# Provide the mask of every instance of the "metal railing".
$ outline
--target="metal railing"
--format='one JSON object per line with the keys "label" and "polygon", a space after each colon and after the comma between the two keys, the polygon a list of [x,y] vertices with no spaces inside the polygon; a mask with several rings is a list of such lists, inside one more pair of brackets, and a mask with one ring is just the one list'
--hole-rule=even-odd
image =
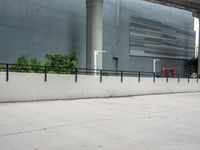
{"label": "metal railing", "polygon": [[[78,75],[92,75],[99,76],[99,78],[100,84],[103,80],[103,76],[115,76],[120,77],[120,80],[122,84],[124,80],[124,77],[137,77],[138,79],[138,83],[140,83],[142,78],[150,77],[155,84],[157,78],[164,78],[161,76],[161,72],[150,72],[138,71],[118,70],[112,70],[96,69],[80,68],[72,69],[65,67],[59,67],[45,66],[39,65],[41,66],[36,65],[10,64],[4,63],[0,63],[0,72],[5,72],[6,74],[6,80],[8,83],[9,79],[9,73],[12,72],[34,73],[43,73],[44,75],[44,81],[47,82],[48,78],[48,74],[71,74],[75,76],[75,82],[78,82]],[[194,78],[191,77],[191,74],[182,74],[176,73],[177,84],[181,82],[181,78],[187,79],[189,84],[191,79],[196,79],[196,82],[199,83],[199,78],[200,76],[198,75]],[[170,82],[169,81],[169,78],[175,78],[173,77],[167,76],[166,79],[166,83]],[[17,69],[13,67],[17,67],[15,66],[19,67],[21,67]],[[27,69],[28,67],[32,67],[31,69]]]}

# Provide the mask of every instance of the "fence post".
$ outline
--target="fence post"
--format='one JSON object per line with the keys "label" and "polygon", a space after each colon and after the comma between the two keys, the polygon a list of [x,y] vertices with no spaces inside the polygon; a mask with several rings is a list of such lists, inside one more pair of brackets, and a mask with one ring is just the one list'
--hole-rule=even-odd
{"label": "fence post", "polygon": [[138,81],[140,84],[141,76],[141,72],[138,72]]}
{"label": "fence post", "polygon": [[155,71],[153,74],[153,81],[155,84]]}
{"label": "fence post", "polygon": [[100,70],[100,83],[102,83],[102,80],[103,72],[104,71]]}
{"label": "fence post", "polygon": [[188,84],[190,81],[190,75],[188,75]]}
{"label": "fence post", "polygon": [[197,84],[199,81],[199,75],[197,73]]}
{"label": "fence post", "polygon": [[178,83],[180,83],[180,74],[178,74]]}
{"label": "fence post", "polygon": [[6,80],[8,83],[9,79],[9,64],[6,64]]}
{"label": "fence post", "polygon": [[75,82],[77,82],[78,69],[76,67],[75,72]]}
{"label": "fence post", "polygon": [[169,78],[167,74],[166,79],[167,84],[169,82]]}
{"label": "fence post", "polygon": [[46,83],[47,81],[47,66],[45,66],[45,70],[44,71],[45,75],[45,79],[44,79]]}
{"label": "fence post", "polygon": [[121,71],[121,84],[123,81],[123,71]]}

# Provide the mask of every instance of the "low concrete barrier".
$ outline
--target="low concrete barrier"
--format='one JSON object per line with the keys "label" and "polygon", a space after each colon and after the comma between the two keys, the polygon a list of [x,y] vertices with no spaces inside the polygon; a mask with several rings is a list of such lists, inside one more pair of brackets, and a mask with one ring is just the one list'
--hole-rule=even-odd
{"label": "low concrete barrier", "polygon": [[195,92],[200,91],[200,83],[197,83],[197,79],[190,79],[190,82],[188,84],[188,79],[180,79],[179,84],[177,79],[173,79],[169,78],[168,84],[165,78],[156,78],[155,83],[153,82],[153,78],[141,78],[139,83],[137,77],[124,77],[123,82],[121,82],[121,78],[119,77],[103,76],[101,83],[99,76],[79,75],[78,76],[77,82],[75,82],[75,75],[68,75],[48,74],[47,82],[44,81],[44,74],[24,73],[10,73],[8,83],[6,80],[6,73],[0,73],[0,102],[30,101],[41,100],[48,100],[71,99],[87,98],[106,97],[131,96],[135,95],[150,94],[172,93],[181,92]]}

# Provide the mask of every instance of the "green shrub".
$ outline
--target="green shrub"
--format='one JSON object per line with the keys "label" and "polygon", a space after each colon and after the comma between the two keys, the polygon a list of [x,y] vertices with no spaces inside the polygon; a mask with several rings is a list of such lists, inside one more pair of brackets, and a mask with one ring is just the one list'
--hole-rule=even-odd
{"label": "green shrub", "polygon": [[38,73],[43,71],[41,70],[45,67],[42,67],[42,61],[38,61],[37,59],[30,59],[30,63],[31,67],[30,65],[31,71],[31,72]]}
{"label": "green shrub", "polygon": [[74,73],[76,68],[77,68],[77,62],[76,60],[77,54],[74,52],[72,53],[68,56],[63,54],[48,54],[45,56],[47,64],[48,64],[49,68],[49,70],[54,72],[57,73]]}
{"label": "green shrub", "polygon": [[[16,72],[35,72],[33,73],[43,72],[44,70],[44,66],[48,66],[48,72],[53,73],[74,73],[76,68],[77,68],[77,63],[76,59],[77,55],[75,51],[68,56],[63,54],[48,54],[46,55],[44,60],[40,61],[39,61],[36,59],[31,58],[26,55],[23,55],[18,58],[13,64],[11,67],[11,71]],[[1,70],[1,65],[0,67],[0,72]]]}
{"label": "green shrub", "polygon": [[29,72],[27,73],[33,72],[35,73],[42,72],[42,69],[45,67],[42,67],[42,61],[37,61],[39,60],[32,58],[27,57],[29,56],[23,55],[21,56],[15,61],[11,67],[11,71],[16,72]]}
{"label": "green shrub", "polygon": [[0,72],[3,72],[5,69],[4,70],[5,66],[0,64]]}
{"label": "green shrub", "polygon": [[11,71],[16,72],[31,72],[31,65],[30,67],[31,63],[31,60],[28,56],[24,55],[20,56],[13,64],[15,64],[11,66]]}

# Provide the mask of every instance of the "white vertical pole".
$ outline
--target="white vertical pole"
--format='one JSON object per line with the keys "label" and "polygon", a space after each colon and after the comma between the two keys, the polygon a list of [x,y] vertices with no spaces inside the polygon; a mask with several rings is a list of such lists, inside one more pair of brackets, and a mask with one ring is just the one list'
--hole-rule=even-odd
{"label": "white vertical pole", "polygon": [[155,74],[156,70],[156,63],[161,60],[159,59],[153,59],[153,71]]}

